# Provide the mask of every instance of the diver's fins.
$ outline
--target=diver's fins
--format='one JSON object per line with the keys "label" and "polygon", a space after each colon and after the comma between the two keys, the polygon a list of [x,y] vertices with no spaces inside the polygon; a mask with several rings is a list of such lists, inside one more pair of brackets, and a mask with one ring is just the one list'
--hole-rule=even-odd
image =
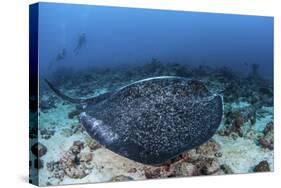
{"label": "diver's fins", "polygon": [[55,93],[64,100],[65,100],[72,103],[87,103],[96,104],[104,100],[109,96],[112,94],[108,93],[110,92],[102,94],[98,96],[89,98],[81,99],[83,98],[73,98],[68,96],[64,94],[56,88],[46,79],[44,79],[47,84],[54,92]]}

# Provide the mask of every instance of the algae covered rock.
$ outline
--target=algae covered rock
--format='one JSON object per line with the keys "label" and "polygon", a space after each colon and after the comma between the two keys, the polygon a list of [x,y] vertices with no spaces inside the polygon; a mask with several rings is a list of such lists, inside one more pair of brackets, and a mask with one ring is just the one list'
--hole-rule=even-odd
{"label": "algae covered rock", "polygon": [[265,159],[264,161],[262,161],[257,165],[255,166],[253,171],[256,172],[265,172],[270,171],[270,168],[268,163]]}
{"label": "algae covered rock", "polygon": [[45,155],[47,152],[47,147],[42,144],[38,142],[39,143],[35,143],[31,148],[32,153],[37,157],[41,157]]}

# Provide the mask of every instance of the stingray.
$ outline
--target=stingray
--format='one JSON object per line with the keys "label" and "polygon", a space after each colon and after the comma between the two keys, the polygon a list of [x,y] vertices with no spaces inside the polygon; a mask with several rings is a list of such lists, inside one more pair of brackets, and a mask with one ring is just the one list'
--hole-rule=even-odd
{"label": "stingray", "polygon": [[149,78],[138,81],[120,88],[114,91],[108,92],[95,97],[83,99],[77,99],[64,95],[49,82],[45,80],[52,90],[63,99],[73,103],[78,103],[87,104],[79,116],[80,121],[90,136],[106,148],[122,156],[143,164],[156,165],[160,165],[188,150],[193,149],[208,141],[214,135],[218,128],[222,119],[223,109],[223,103],[221,95],[212,94],[202,82],[197,80],[173,76],[162,76]]}

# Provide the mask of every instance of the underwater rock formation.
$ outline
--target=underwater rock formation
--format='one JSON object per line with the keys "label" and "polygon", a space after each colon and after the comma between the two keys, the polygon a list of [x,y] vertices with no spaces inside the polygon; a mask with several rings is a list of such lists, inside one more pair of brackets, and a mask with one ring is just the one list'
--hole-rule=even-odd
{"label": "underwater rock formation", "polygon": [[47,147],[42,144],[38,142],[36,143],[31,146],[31,150],[32,154],[36,157],[34,160],[30,161],[30,169],[32,169],[32,162],[34,163],[33,167],[38,170],[43,168],[44,166],[44,161],[40,158],[43,156],[47,153]]}
{"label": "underwater rock formation", "polygon": [[65,173],[62,166],[59,161],[55,162],[56,161],[50,161],[52,162],[47,162],[46,167],[47,165],[47,170],[52,173],[52,176],[50,177],[58,179],[61,181],[64,179]]}
{"label": "underwater rock formation", "polygon": [[[220,166],[220,165],[217,159],[217,153],[219,153],[220,146],[213,140],[211,140],[206,143],[202,145],[195,149],[189,151],[182,154],[177,158],[157,167],[153,166],[145,166],[144,168],[145,178],[150,179],[168,177],[192,176],[207,175],[212,175],[225,174],[224,166]],[[228,168],[229,172],[230,174],[230,170]]]}
{"label": "underwater rock formation", "polygon": [[49,128],[51,127],[47,128],[40,128],[40,134],[42,139],[50,139],[55,133],[56,132],[54,127]]}
{"label": "underwater rock formation", "polygon": [[231,119],[228,125],[226,122],[227,122],[227,119],[225,123],[226,125],[224,130],[220,130],[219,133],[221,135],[229,136],[232,132],[237,133],[241,138],[243,135],[242,127],[244,124],[244,119],[241,113],[242,112],[237,111],[233,113],[231,113],[230,118]]}
{"label": "underwater rock formation", "polygon": [[259,136],[258,143],[264,148],[266,148],[270,150],[273,150],[274,145],[273,142],[273,122],[268,122],[266,126],[263,131],[263,134],[260,138]]}
{"label": "underwater rock formation", "polygon": [[261,161],[258,165],[255,166],[253,171],[256,172],[266,172],[270,171],[270,168],[268,162],[264,160],[265,161]]}
{"label": "underwater rock formation", "polygon": [[63,154],[59,161],[54,162],[54,161],[47,163],[47,167],[48,171],[52,172],[52,177],[62,180],[63,180],[64,176],[66,175],[71,178],[76,179],[80,179],[86,176],[90,173],[94,166],[90,163],[93,159],[93,154],[89,152],[81,152],[84,148],[84,143],[80,141],[74,141],[72,146]]}
{"label": "underwater rock formation", "polygon": [[44,156],[47,152],[47,147],[42,144],[38,142],[39,143],[35,143],[31,148],[31,152],[37,157],[41,157]]}
{"label": "underwater rock formation", "polygon": [[66,128],[62,129],[61,134],[62,135],[66,137],[69,137],[75,134],[82,133],[85,131],[84,127],[80,124],[76,124],[78,125],[71,125],[71,126],[70,128]]}
{"label": "underwater rock formation", "polygon": [[234,173],[232,169],[230,168],[231,167],[226,164],[222,164],[220,167],[223,171],[225,174],[233,174]]}
{"label": "underwater rock formation", "polygon": [[[255,124],[256,120],[256,109],[252,106],[245,107],[241,109],[233,109],[230,107],[226,105],[225,110],[224,127],[218,131],[219,135],[224,136],[230,136],[232,133],[232,135],[235,139],[235,134],[241,137],[247,132],[248,132],[252,125],[253,126]],[[245,125],[248,124],[248,126]]]}
{"label": "underwater rock formation", "polygon": [[89,146],[90,151],[92,151],[92,152],[102,147],[99,143],[90,137],[88,136],[86,136],[85,140],[85,144],[88,148]]}

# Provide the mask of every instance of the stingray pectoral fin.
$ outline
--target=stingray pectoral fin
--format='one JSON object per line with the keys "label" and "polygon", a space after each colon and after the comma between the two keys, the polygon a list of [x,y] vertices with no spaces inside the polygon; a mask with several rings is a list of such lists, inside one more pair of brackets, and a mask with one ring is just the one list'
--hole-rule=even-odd
{"label": "stingray pectoral fin", "polygon": [[47,84],[51,89],[55,93],[64,100],[65,100],[72,103],[88,103],[95,104],[101,101],[102,101],[107,98],[110,94],[109,92],[107,93],[102,94],[98,96],[84,99],[80,98],[73,98],[68,96],[64,94],[59,90],[52,85],[54,84],[51,84],[46,78],[45,81]]}

